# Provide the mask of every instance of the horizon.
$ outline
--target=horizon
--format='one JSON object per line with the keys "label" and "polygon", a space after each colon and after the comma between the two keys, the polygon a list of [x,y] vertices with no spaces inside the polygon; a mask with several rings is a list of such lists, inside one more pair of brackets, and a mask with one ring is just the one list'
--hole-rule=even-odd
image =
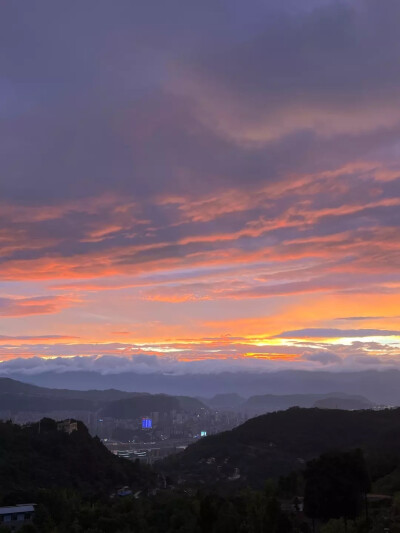
{"label": "horizon", "polygon": [[44,373],[91,372],[109,376],[131,372],[143,375],[267,374],[284,370],[337,373],[400,369],[400,201],[398,28],[400,4],[390,0],[383,9],[379,0],[283,2],[185,2],[178,0],[147,5],[121,0],[116,3],[89,0],[83,4],[72,0],[61,7],[45,0],[28,6],[12,2],[2,5],[1,31],[5,53],[0,59],[0,110],[3,145],[0,168],[0,375],[40,377]]}
{"label": "horizon", "polygon": [[289,369],[262,372],[258,370],[217,371],[203,368],[204,372],[188,372],[177,365],[175,372],[152,369],[127,364],[125,360],[102,363],[97,360],[90,362],[90,356],[79,357],[80,361],[75,367],[66,366],[64,358],[59,358],[56,365],[46,366],[50,361],[37,358],[23,360],[26,366],[20,366],[20,360],[11,361],[12,365],[0,377],[0,383],[4,379],[54,390],[59,389],[74,391],[100,391],[113,390],[136,394],[183,396],[195,398],[211,398],[215,396],[238,395],[244,398],[264,398],[268,404],[267,398],[312,397],[363,398],[371,407],[388,408],[400,405],[400,373],[398,369],[388,368],[342,371],[332,371],[332,369],[312,370],[302,370]]}

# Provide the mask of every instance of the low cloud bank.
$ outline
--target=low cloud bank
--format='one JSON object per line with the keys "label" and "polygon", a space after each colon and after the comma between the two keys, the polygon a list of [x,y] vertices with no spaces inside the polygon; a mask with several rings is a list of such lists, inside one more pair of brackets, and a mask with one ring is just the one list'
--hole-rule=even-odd
{"label": "low cloud bank", "polygon": [[293,360],[242,357],[226,359],[212,358],[182,361],[174,356],[165,355],[143,354],[120,356],[105,354],[101,355],[73,356],[60,356],[48,358],[39,357],[19,358],[0,362],[0,376],[7,376],[20,375],[33,376],[48,373],[60,374],[74,372],[96,373],[103,375],[115,375],[128,373],[143,374],[175,375],[196,374],[218,374],[226,372],[236,373],[257,372],[274,372],[284,370],[305,370],[309,371],[330,370],[334,372],[360,370],[373,367],[381,369],[400,367],[395,357],[375,357],[362,355],[356,351],[351,355],[343,356],[329,350],[305,350],[297,359]]}

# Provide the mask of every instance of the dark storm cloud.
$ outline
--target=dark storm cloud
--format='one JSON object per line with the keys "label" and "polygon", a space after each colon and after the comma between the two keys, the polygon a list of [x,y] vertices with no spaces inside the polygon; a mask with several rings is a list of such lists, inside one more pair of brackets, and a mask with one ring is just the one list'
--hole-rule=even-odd
{"label": "dark storm cloud", "polygon": [[331,113],[330,121],[335,130],[336,113],[348,112],[348,120],[353,120],[356,113],[361,110],[367,114],[375,111],[377,105],[385,106],[398,101],[397,85],[400,80],[400,70],[397,59],[400,49],[395,22],[400,14],[400,5],[394,0],[385,3],[385,10],[379,0],[370,0],[362,2],[334,2],[301,12],[292,13],[284,10],[264,19],[264,29],[257,34],[232,48],[222,48],[207,56],[200,57],[194,67],[188,66],[197,82],[212,80],[212,88],[217,94],[219,89],[230,104],[237,104],[242,113],[242,117],[250,120],[269,117],[272,122],[278,120],[281,112],[296,113],[301,105],[305,114],[324,110]]}
{"label": "dark storm cloud", "polygon": [[185,2],[158,3],[152,6],[122,1],[112,6],[107,2],[68,2],[60,6],[44,1],[27,6],[10,3],[3,7],[1,27],[3,53],[0,65],[7,93],[14,92],[15,117],[9,112],[2,130],[8,141],[3,146],[2,190],[6,197],[27,203],[93,196],[111,190],[148,197],[162,191],[202,191],[207,185],[222,186],[275,179],[291,169],[309,171],[337,165],[339,156],[343,162],[392,141],[396,131],[381,131],[328,141],[317,139],[309,123],[293,125],[282,139],[261,147],[240,146],[220,137],[220,131],[198,120],[196,91],[178,97],[170,92],[171,81],[181,84],[193,71],[200,84],[226,88],[240,104],[250,105],[258,117],[269,110],[279,114],[290,103],[340,107],[366,104],[374,110],[376,102],[397,97],[396,87],[400,76],[396,61],[399,45],[393,22],[399,11],[398,4],[389,1],[384,11],[373,1],[354,5],[334,2],[317,9],[310,1],[293,13],[293,3],[283,1],[281,10],[255,2],[261,22],[239,3],[216,2],[196,4]]}

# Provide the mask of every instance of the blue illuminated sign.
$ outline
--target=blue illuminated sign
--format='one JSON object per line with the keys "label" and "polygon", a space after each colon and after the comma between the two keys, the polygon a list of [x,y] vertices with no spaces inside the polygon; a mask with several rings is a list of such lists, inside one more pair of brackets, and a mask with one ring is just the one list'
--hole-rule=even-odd
{"label": "blue illuminated sign", "polygon": [[151,429],[152,427],[152,419],[148,418],[143,418],[142,421],[142,429]]}

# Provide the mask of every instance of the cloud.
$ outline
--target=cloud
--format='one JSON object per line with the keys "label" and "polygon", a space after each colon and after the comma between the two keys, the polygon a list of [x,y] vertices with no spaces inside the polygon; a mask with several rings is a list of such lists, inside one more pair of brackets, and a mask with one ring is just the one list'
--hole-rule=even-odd
{"label": "cloud", "polygon": [[320,351],[322,352],[307,353],[302,356],[305,359],[309,361],[319,362],[323,365],[338,364],[342,364],[342,358],[336,354],[332,352],[328,351]]}
{"label": "cloud", "polygon": [[0,343],[6,342],[19,341],[23,342],[30,341],[28,342],[35,341],[39,342],[50,341],[48,342],[57,341],[76,341],[79,337],[74,336],[62,335],[24,335],[16,336],[0,335]]}
{"label": "cloud", "polygon": [[340,321],[366,321],[364,320],[371,321],[380,320],[395,319],[399,319],[400,317],[400,316],[396,315],[398,316],[357,316],[341,317],[335,318],[335,320]]}
{"label": "cloud", "polygon": [[[393,357],[400,283],[400,166],[398,156],[400,123],[398,54],[398,1],[387,0],[384,11],[379,0],[250,2],[250,6],[231,1],[188,3],[178,1],[134,4],[124,0],[113,6],[104,1],[87,0],[84,6],[73,0],[61,11],[50,2],[23,9],[15,3],[7,3],[0,22],[3,45],[10,53],[0,58],[0,134],[6,141],[1,148],[0,257],[0,315],[8,318],[7,340],[3,336],[1,357],[130,355],[163,357],[162,349],[171,349],[183,367],[197,358],[205,365],[243,364],[253,357],[260,364],[320,365],[301,356],[306,348],[318,355],[322,341],[352,339],[331,349],[347,364],[350,356]],[[338,317],[366,321],[367,329],[336,329]],[[386,339],[379,344],[349,347],[354,337],[366,340],[372,336]],[[65,338],[43,333],[63,331]],[[235,340],[221,337],[231,331]]]}
{"label": "cloud", "polygon": [[190,94],[195,94],[201,105],[200,110],[206,120],[218,125],[225,134],[240,139],[259,141],[283,136],[294,130],[313,129],[324,135],[336,135],[340,133],[358,134],[362,131],[391,126],[399,120],[399,115],[391,111],[398,106],[398,95],[395,88],[399,81],[399,74],[392,66],[399,49],[392,17],[399,16],[399,6],[391,0],[384,15],[378,0],[365,2],[333,2],[310,9],[277,10],[264,17],[260,30],[245,40],[221,48],[182,66],[183,73],[187,73],[186,86],[181,80],[177,90],[185,90]]}
{"label": "cloud", "polygon": [[[217,358],[205,361],[195,361],[187,362],[177,361],[171,358],[140,354],[136,356],[124,357],[114,355],[92,356],[67,358],[63,357],[57,357],[50,359],[44,359],[37,357],[23,358],[16,358],[12,360],[0,362],[0,375],[16,374],[29,376],[50,372],[62,373],[67,372],[98,372],[103,375],[115,375],[128,372],[134,372],[140,374],[162,374],[181,375],[189,373],[199,373],[222,372],[226,371],[226,365]],[[230,371],[239,372],[248,369],[266,367],[265,361],[261,364],[256,360],[242,361],[238,360],[231,363],[229,367]]]}
{"label": "cloud", "polygon": [[22,297],[5,298],[5,297],[0,298],[0,316],[7,317],[21,317],[33,315],[48,314],[58,313],[74,304],[74,300],[61,296],[39,296],[37,297],[30,297],[26,298]]}
{"label": "cloud", "polygon": [[342,338],[365,337],[400,336],[400,330],[391,330],[369,329],[345,329],[347,330],[331,328],[309,328],[305,329],[297,330],[283,332],[275,337],[278,338]]}
{"label": "cloud", "polygon": [[60,374],[68,372],[87,373],[95,372],[105,376],[123,374],[130,372],[138,374],[171,375],[219,374],[223,376],[225,372],[242,374],[249,372],[266,373],[289,369],[306,370],[310,372],[320,369],[321,365],[337,371],[351,371],[364,368],[370,365],[382,368],[398,368],[398,358],[399,352],[387,357],[375,356],[355,350],[350,350],[347,355],[339,352],[320,348],[303,350],[297,358],[284,357],[280,354],[268,353],[268,347],[264,353],[260,348],[258,357],[250,356],[246,357],[230,356],[220,357],[216,354],[210,353],[188,359],[169,354],[141,353],[135,353],[123,355],[111,352],[98,355],[37,357],[39,356],[17,357],[8,360],[4,358],[0,363],[0,375],[29,376],[55,372]]}
{"label": "cloud", "polygon": [[349,343],[345,332],[342,338],[329,342],[329,337],[322,337],[320,330],[315,338],[298,335],[284,342],[281,337],[225,335],[204,337],[170,339],[160,343],[150,341],[137,343],[130,341],[129,337],[134,337],[134,333],[122,332],[121,339],[115,339],[116,332],[112,332],[113,342],[84,342],[80,339],[71,339],[58,337],[40,340],[40,338],[0,339],[0,372],[10,373],[16,364],[28,372],[40,373],[49,368],[62,372],[71,371],[96,371],[106,374],[120,373],[126,371],[153,373],[177,373],[181,374],[201,372],[245,371],[256,368],[260,371],[271,371],[287,368],[296,368],[306,370],[315,370],[321,364],[329,364],[331,369],[344,367],[349,370],[361,365],[372,357],[380,360],[383,366],[396,365],[396,358],[400,353],[400,343],[391,337],[388,343],[384,336],[362,337],[362,333]]}

